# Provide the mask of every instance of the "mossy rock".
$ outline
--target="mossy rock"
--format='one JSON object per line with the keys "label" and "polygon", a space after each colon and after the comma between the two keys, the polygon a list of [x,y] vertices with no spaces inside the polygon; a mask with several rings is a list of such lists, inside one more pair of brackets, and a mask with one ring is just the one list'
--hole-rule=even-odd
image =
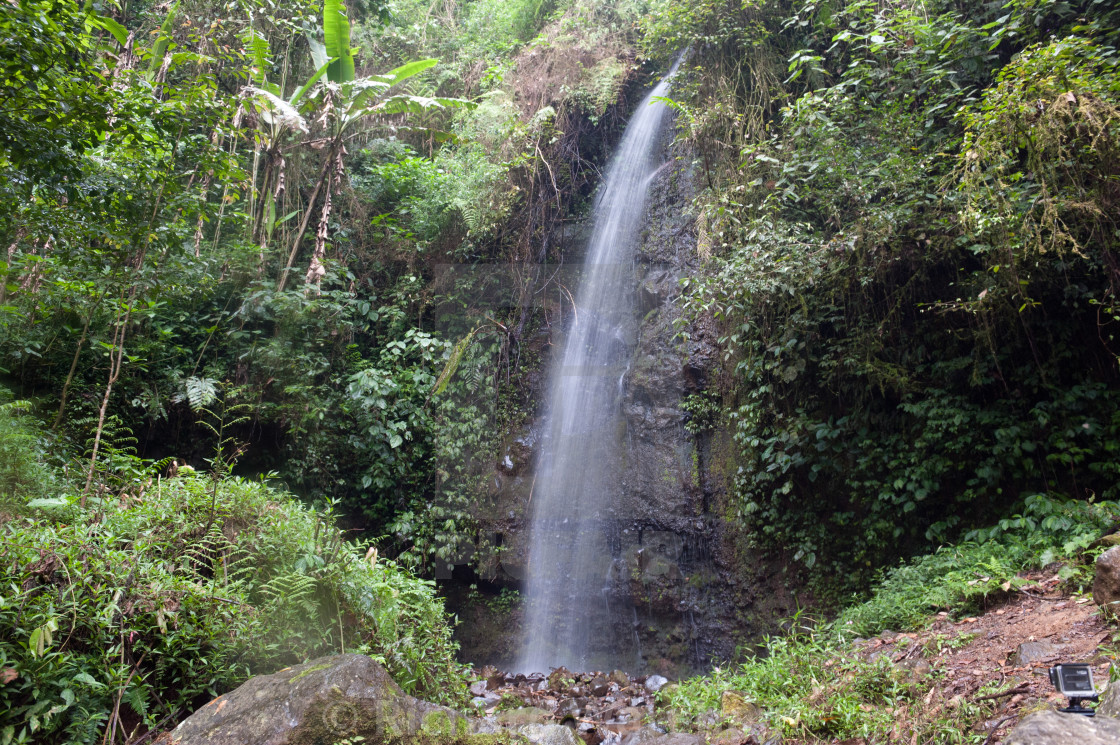
{"label": "mossy rock", "polygon": [[420,700],[405,694],[380,665],[366,655],[346,654],[322,658],[269,675],[254,677],[235,690],[214,700],[185,720],[161,742],[172,745],[333,745],[341,740],[361,737],[366,745],[496,745],[522,740],[509,733],[480,734],[474,724],[458,711]]}

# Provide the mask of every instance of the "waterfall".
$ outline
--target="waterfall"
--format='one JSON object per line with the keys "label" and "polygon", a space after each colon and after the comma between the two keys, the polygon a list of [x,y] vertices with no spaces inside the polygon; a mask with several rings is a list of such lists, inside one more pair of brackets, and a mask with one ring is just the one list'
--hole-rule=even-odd
{"label": "waterfall", "polygon": [[575,307],[562,353],[552,364],[545,436],[537,468],[537,484],[530,508],[532,512],[524,639],[519,666],[523,671],[543,671],[562,665],[575,670],[622,668],[635,669],[640,662],[640,650],[636,648],[633,606],[620,607],[608,597],[613,583],[623,582],[631,569],[612,553],[611,530],[618,530],[619,522],[612,499],[611,454],[619,448],[621,382],[634,349],[635,318],[633,253],[642,221],[648,189],[656,169],[653,156],[667,107],[653,98],[665,95],[679,61],[644,99],[625,130],[595,204],[593,229],[575,297]]}

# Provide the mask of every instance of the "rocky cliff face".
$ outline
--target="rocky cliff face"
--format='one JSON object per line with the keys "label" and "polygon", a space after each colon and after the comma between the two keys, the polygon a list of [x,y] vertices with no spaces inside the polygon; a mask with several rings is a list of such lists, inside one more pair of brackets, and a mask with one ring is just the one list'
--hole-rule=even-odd
{"label": "rocky cliff face", "polygon": [[[797,603],[740,547],[741,537],[721,518],[727,496],[719,433],[695,435],[687,431],[683,398],[710,388],[710,372],[717,367],[714,323],[709,319],[683,320],[679,301],[680,279],[699,271],[695,222],[688,210],[699,178],[688,152],[672,142],[672,132],[665,131],[660,149],[662,166],[653,181],[641,243],[634,261],[637,312],[633,322],[634,351],[620,382],[621,419],[612,453],[604,453],[617,477],[609,487],[613,529],[609,538],[611,556],[604,558],[604,613],[611,614],[612,638],[600,640],[605,650],[635,647],[646,671],[679,675],[732,655],[736,647],[767,631],[773,620],[791,615]],[[520,585],[526,571],[529,507],[536,482],[535,467],[545,411],[537,411],[516,431],[509,433],[493,467],[491,501],[478,514],[484,533],[500,550],[479,563],[475,584],[483,587],[468,594],[454,581],[447,585],[451,605],[462,621],[459,635],[464,659],[479,664],[510,665],[516,655],[520,614],[515,604],[486,593]],[[570,264],[586,245],[587,229],[568,230],[564,248]],[[560,347],[545,331],[535,339],[546,371],[548,350]],[[544,401],[546,375],[540,375],[531,400]]]}

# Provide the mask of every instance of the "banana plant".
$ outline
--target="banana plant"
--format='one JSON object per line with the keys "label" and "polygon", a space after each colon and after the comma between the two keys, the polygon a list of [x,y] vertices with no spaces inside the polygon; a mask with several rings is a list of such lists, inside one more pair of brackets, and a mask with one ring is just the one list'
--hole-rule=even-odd
{"label": "banana plant", "polygon": [[285,286],[311,215],[321,192],[323,196],[314,250],[306,275],[307,291],[317,290],[325,270],[323,266],[334,192],[341,185],[345,170],[345,138],[357,124],[371,117],[406,114],[413,115],[460,107],[474,107],[472,103],[461,99],[417,96],[394,90],[402,83],[438,63],[434,58],[411,62],[386,73],[360,77],[356,75],[354,50],[350,45],[350,24],[341,0],[325,0],[323,20],[324,42],[308,37],[316,69],[325,69],[325,80],[310,94],[317,114],[316,120],[325,124],[325,136],[315,142],[324,152],[324,161],[318,182],[306,208],[286,265],[278,284],[279,291]]}
{"label": "banana plant", "polygon": [[[262,268],[268,244],[272,241],[276,227],[296,215],[298,210],[278,219],[277,208],[285,184],[284,173],[286,163],[282,148],[284,140],[290,135],[309,132],[303,112],[309,93],[327,72],[327,62],[318,63],[314,73],[285,100],[282,96],[281,85],[267,81],[267,71],[270,66],[270,52],[268,40],[257,33],[251,24],[245,42],[253,59],[254,71],[251,84],[242,89],[243,109],[256,113],[258,125],[256,132],[252,176],[253,189],[250,193],[249,213],[253,216],[249,228],[250,238],[259,241]],[[260,188],[256,187],[258,175],[263,170]],[[259,209],[257,203],[257,194],[261,195]]]}

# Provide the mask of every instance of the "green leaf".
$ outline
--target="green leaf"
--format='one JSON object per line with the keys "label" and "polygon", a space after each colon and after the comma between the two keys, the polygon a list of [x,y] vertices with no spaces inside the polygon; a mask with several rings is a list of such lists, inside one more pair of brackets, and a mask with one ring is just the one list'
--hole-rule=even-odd
{"label": "green leaf", "polygon": [[396,85],[413,76],[438,64],[438,59],[429,58],[410,62],[386,73],[380,74],[374,77],[382,80],[391,86]]}
{"label": "green leaf", "polygon": [[128,35],[127,29],[119,23],[113,19],[98,15],[93,15],[90,19],[91,25],[97,26],[103,29],[112,35],[115,40],[123,47],[127,45]]}
{"label": "green leaf", "polygon": [[259,80],[264,81],[267,76],[267,72],[269,65],[269,45],[267,39],[256,34],[255,30],[251,30],[249,42],[251,53],[254,61],[254,65],[257,69],[259,74]]}
{"label": "green leaf", "polygon": [[325,44],[327,55],[332,61],[328,64],[327,77],[332,82],[339,83],[352,82],[355,78],[355,66],[350,41],[350,25],[341,0],[324,0],[324,19]]}
{"label": "green leaf", "polygon": [[315,83],[319,81],[328,70],[329,62],[325,62],[318,67],[314,74],[298,89],[293,93],[288,102],[292,106],[297,106],[302,99]]}
{"label": "green leaf", "polygon": [[313,63],[317,69],[324,67],[328,64],[329,60],[325,44],[309,33],[305,32],[305,37],[309,45]]}
{"label": "green leaf", "polygon": [[179,5],[178,1],[170,9],[160,30],[158,38],[154,46],[152,47],[149,65],[149,71],[152,75],[158,72],[168,48],[171,40],[172,27]]}
{"label": "green leaf", "polygon": [[390,446],[394,449],[398,448],[402,444],[403,440],[401,436],[397,433],[393,433],[390,437]]}
{"label": "green leaf", "polygon": [[27,507],[39,509],[50,509],[66,507],[70,506],[70,502],[67,499],[59,497],[51,498],[38,498],[30,500],[27,504]]}

